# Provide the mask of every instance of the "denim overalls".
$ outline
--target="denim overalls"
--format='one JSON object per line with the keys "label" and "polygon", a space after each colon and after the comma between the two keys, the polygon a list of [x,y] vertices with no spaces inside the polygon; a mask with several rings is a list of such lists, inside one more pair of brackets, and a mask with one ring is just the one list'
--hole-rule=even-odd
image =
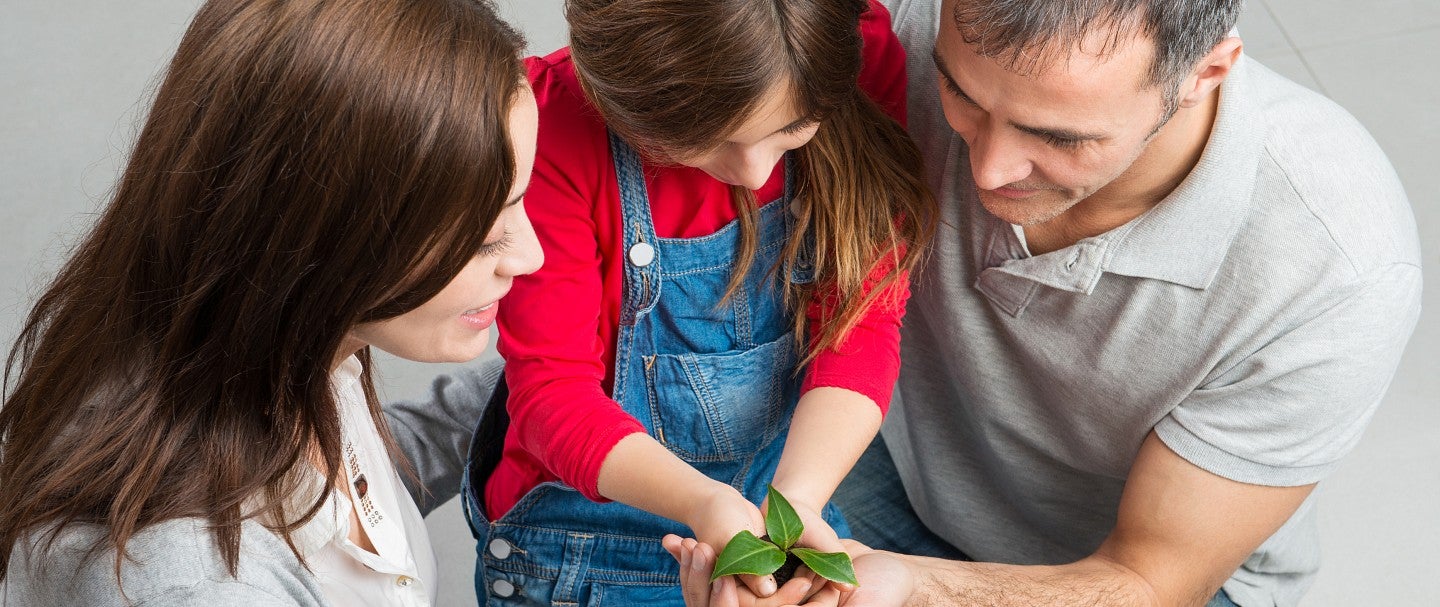
{"label": "denim overalls", "polygon": [[[792,163],[787,157],[784,197],[758,210],[758,249],[744,286],[725,305],[721,304],[737,256],[738,220],[709,236],[689,239],[660,239],[655,233],[639,157],[627,144],[612,134],[610,140],[621,196],[625,254],[625,287],[617,339],[612,398],[643,424],[650,435],[707,476],[732,485],[758,505],[780,457],[799,390],[796,348],[774,268],[791,229]],[[499,520],[490,521],[483,511],[483,478],[470,478],[476,458],[473,445],[461,498],[478,543],[475,584],[480,605],[683,605],[676,562],[659,544],[663,534],[692,535],[685,526],[620,503],[595,504],[564,483],[540,484]],[[822,513],[843,538],[849,530],[833,505]],[[811,266],[806,262],[788,270],[793,280],[811,280]]]}

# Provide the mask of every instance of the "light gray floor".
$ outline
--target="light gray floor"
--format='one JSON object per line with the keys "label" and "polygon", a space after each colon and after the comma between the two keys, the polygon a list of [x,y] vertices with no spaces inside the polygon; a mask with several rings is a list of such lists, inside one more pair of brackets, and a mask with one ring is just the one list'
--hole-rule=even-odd
{"label": "light gray floor", "polygon": [[[0,344],[9,345],[35,293],[57,267],[107,193],[131,141],[152,80],[171,52],[199,0],[66,1],[0,0],[0,247]],[[1327,566],[1305,603],[1308,607],[1440,605],[1440,367],[1440,248],[1426,247],[1426,310],[1394,385],[1365,438],[1334,477],[1322,484],[1321,521]],[[1369,127],[1394,162],[1409,192],[1424,240],[1430,244],[1440,232],[1440,68],[1440,0],[1252,0],[1241,26],[1249,54],[1293,79],[1337,99]],[[429,527],[442,563],[441,605],[473,605],[470,577],[474,550],[455,501],[430,516]],[[548,52],[564,43],[559,0],[499,0],[505,16],[527,33],[533,53]],[[442,367],[385,359],[383,365],[385,395],[416,395]]]}

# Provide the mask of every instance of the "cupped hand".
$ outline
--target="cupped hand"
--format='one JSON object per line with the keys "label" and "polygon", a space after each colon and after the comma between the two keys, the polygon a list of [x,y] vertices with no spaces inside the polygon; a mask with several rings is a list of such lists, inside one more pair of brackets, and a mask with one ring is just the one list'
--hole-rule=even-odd
{"label": "cupped hand", "polygon": [[[790,504],[799,516],[803,526],[802,534],[796,543],[797,546],[813,549],[822,552],[848,552],[845,545],[822,515],[823,504],[816,506],[807,502],[790,500]],[[833,586],[841,592],[847,592],[854,589],[849,583],[822,580],[817,580]],[[769,504],[768,497],[761,507],[762,512],[768,511]]]}
{"label": "cupped hand", "polygon": [[[764,519],[760,510],[737,490],[728,485],[716,483],[714,491],[699,501],[693,513],[686,522],[701,543],[713,552],[720,550],[737,534],[747,530],[759,537],[765,533]],[[741,583],[755,596],[768,597],[777,591],[774,575],[743,575],[738,577]],[[706,568],[706,576],[713,568],[713,564]]]}
{"label": "cupped hand", "polygon": [[710,575],[714,568],[717,552],[709,545],[671,534],[663,537],[662,544],[679,563],[682,592],[687,607],[776,607],[799,604],[809,596],[813,584],[809,576],[798,575],[767,597],[759,597],[747,587],[739,584],[733,576],[727,576],[710,583]]}
{"label": "cupped hand", "polygon": [[761,599],[741,588],[730,578],[723,578],[712,585],[708,580],[716,558],[713,549],[692,539],[684,539],[668,534],[661,543],[681,564],[681,586],[687,607],[764,607],[776,605],[801,605],[805,607],[902,607],[910,597],[915,587],[915,573],[899,555],[873,550],[853,540],[842,540],[845,551],[853,556],[860,587],[845,593],[834,585],[826,584],[810,597],[811,581],[799,575],[768,598]]}

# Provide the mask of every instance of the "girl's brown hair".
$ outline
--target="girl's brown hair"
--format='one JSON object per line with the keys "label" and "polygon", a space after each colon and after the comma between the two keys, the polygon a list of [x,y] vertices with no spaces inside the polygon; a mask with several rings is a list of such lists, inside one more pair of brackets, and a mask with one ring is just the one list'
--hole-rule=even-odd
{"label": "girl's brown hair", "polygon": [[[903,129],[857,88],[863,53],[858,21],[868,6],[866,0],[566,0],[572,58],[582,86],[613,131],[654,159],[680,158],[702,154],[717,147],[753,113],[774,87],[787,85],[802,116],[820,121],[816,136],[797,153],[801,170],[797,198],[797,230],[784,251],[781,268],[798,264],[808,242],[813,242],[815,282],[803,284],[785,281],[785,300],[794,314],[797,340],[807,334],[805,306],[819,296],[831,309],[805,359],[838,344],[889,285],[914,268],[934,231],[938,210],[923,180],[920,153]],[[729,288],[732,294],[753,261],[756,244],[754,192],[736,187],[733,195],[741,223],[741,256]],[[880,281],[869,280],[877,267],[889,268]]]}
{"label": "girl's brown hair", "polygon": [[[232,575],[237,570],[241,522],[255,517],[287,539],[321,509],[326,492],[305,491],[299,506],[290,506],[316,466],[330,480],[341,471],[340,420],[329,377],[350,328],[413,310],[439,292],[479,250],[513,186],[516,162],[507,131],[509,110],[524,87],[520,37],[479,0],[211,0],[198,11],[167,71],[114,195],[92,229],[31,311],[6,363],[6,401],[0,416],[0,580],[8,571],[12,549],[42,551],[68,524],[99,523],[116,555],[116,576],[127,539],[150,524],[186,516],[207,519]],[[368,351],[361,350],[362,380],[373,418],[386,434],[371,379]]]}

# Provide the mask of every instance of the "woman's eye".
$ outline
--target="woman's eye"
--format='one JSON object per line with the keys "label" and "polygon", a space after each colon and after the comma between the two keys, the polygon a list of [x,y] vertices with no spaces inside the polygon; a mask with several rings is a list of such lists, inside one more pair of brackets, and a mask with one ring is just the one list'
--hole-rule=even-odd
{"label": "woman's eye", "polygon": [[477,254],[481,256],[492,256],[497,255],[505,251],[512,243],[508,230],[497,240],[490,242],[483,243],[480,248]]}

